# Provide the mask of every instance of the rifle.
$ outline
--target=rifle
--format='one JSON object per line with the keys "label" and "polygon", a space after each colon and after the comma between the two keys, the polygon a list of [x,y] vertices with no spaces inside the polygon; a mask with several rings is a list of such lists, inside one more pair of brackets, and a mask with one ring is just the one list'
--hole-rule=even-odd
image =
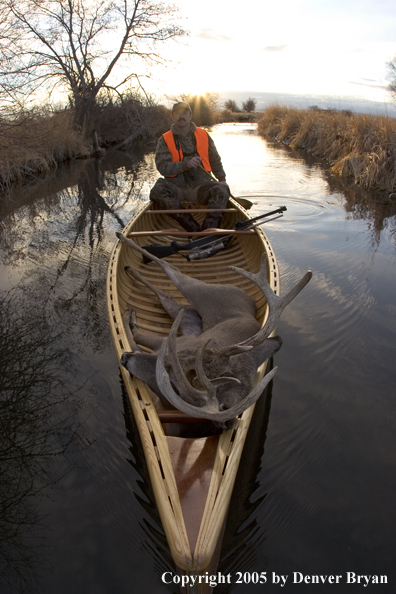
{"label": "rifle", "polygon": [[[170,245],[152,245],[144,246],[144,249],[151,254],[159,258],[164,258],[183,251],[188,251],[188,255],[180,254],[189,261],[205,259],[215,254],[219,251],[226,248],[232,239],[233,235],[231,230],[225,230],[225,234],[220,236],[216,235],[208,236],[182,244],[180,244],[176,241],[172,241]],[[269,221],[274,220],[283,216],[283,212],[287,210],[286,205],[277,209],[250,219],[237,221],[233,230],[248,230]],[[144,263],[148,263],[151,261],[147,256],[143,256]],[[278,215],[266,220],[261,220],[272,215]]]}

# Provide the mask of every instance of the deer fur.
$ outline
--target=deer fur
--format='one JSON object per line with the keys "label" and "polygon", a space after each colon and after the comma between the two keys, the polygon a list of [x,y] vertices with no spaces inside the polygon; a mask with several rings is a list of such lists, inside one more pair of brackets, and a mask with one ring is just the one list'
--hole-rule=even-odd
{"label": "deer fur", "polygon": [[[255,300],[240,289],[232,285],[209,284],[185,275],[173,265],[150,254],[119,233],[118,238],[128,246],[138,251],[158,264],[190,304],[185,308],[170,295],[158,289],[130,267],[125,268],[136,280],[143,283],[158,296],[164,308],[174,321],[169,336],[165,338],[142,334],[137,327],[133,312],[126,312],[124,320],[133,352],[122,354],[121,363],[133,375],[141,379],[158,395],[166,407],[172,406],[190,415],[215,421],[220,426],[224,426],[256,401],[276,372],[276,367],[255,386],[257,368],[281,348],[282,341],[279,336],[270,337],[281,312],[309,281],[312,275],[310,270],[285,297],[276,297],[268,283],[266,275],[267,268],[264,256],[259,274],[253,274],[235,267],[231,268],[258,285],[263,292],[269,305],[269,315],[266,323],[262,328],[255,316]],[[142,352],[139,345],[152,349],[151,353]],[[132,316],[132,333],[129,327],[129,320]],[[179,328],[182,335],[177,336]]]}

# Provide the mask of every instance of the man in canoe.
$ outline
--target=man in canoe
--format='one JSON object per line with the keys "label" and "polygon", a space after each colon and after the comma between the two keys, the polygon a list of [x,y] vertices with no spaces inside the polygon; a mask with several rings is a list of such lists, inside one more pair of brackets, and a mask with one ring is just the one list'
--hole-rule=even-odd
{"label": "man in canoe", "polygon": [[[190,106],[184,102],[177,102],[172,109],[172,124],[171,129],[159,138],[156,149],[155,161],[158,171],[164,176],[157,180],[150,193],[150,198],[160,209],[181,209],[197,203],[209,208],[226,208],[230,193],[220,156],[212,139],[204,129],[196,126],[192,121],[192,114]],[[191,214],[187,212],[179,214],[175,213],[172,217],[187,231],[197,232],[208,228],[219,227],[221,223],[222,213],[208,213],[201,226]],[[211,181],[209,172],[214,174],[218,181]]]}

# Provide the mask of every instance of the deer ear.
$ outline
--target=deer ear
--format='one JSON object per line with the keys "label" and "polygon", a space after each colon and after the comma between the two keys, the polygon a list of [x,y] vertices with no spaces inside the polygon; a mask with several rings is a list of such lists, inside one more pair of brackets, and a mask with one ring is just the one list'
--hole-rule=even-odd
{"label": "deer ear", "polygon": [[272,358],[280,349],[283,342],[280,336],[274,336],[266,339],[260,344],[256,346],[250,356],[256,363],[258,367],[265,361]]}

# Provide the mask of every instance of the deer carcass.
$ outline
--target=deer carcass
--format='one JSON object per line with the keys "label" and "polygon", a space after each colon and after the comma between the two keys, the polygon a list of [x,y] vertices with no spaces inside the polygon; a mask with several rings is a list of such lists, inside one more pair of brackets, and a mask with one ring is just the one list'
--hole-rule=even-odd
{"label": "deer carcass", "polygon": [[[207,419],[222,424],[233,419],[252,405],[256,401],[276,372],[276,366],[255,385],[257,368],[281,347],[282,342],[280,336],[270,337],[283,310],[310,280],[312,274],[309,270],[284,298],[275,295],[269,285],[266,275],[266,260],[264,255],[259,273],[253,274],[237,267],[230,267],[236,272],[248,278],[261,289],[269,305],[269,314],[266,322],[262,328],[255,316],[255,301],[241,289],[232,285],[209,284],[183,274],[174,266],[150,254],[118,232],[119,239],[128,246],[140,252],[158,264],[189,303],[188,308],[178,304],[172,296],[156,288],[130,267],[125,268],[128,272],[156,293],[165,309],[174,321],[168,337],[164,338],[142,334],[134,322],[132,335],[129,327],[129,311],[124,320],[133,352],[122,354],[121,363],[133,375],[141,379],[164,401],[191,416]],[[151,348],[151,353],[142,352],[138,344]],[[180,328],[181,336],[176,336]]]}

